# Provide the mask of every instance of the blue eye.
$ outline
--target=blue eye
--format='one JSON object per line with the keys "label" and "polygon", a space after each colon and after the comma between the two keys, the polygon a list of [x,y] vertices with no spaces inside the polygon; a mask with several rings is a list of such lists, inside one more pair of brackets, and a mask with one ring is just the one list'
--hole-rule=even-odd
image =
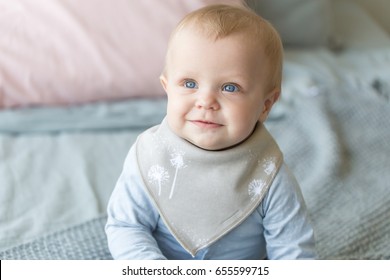
{"label": "blue eye", "polygon": [[235,92],[239,91],[239,89],[236,85],[232,84],[227,84],[225,85],[224,85],[222,90],[228,92]]}
{"label": "blue eye", "polygon": [[184,83],[184,87],[188,88],[193,89],[197,88],[197,86],[196,82],[192,81],[185,81]]}

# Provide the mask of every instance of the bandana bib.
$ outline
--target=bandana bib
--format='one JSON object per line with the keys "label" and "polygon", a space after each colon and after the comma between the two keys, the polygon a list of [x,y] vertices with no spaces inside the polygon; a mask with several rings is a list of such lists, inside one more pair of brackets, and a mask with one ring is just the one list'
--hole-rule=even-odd
{"label": "bandana bib", "polygon": [[174,134],[169,128],[166,119],[161,125],[153,127],[141,134],[136,143],[137,160],[141,175],[147,191],[158,210],[164,222],[178,242],[193,256],[201,249],[207,247],[233,229],[249,216],[261,202],[265,195],[282,163],[283,157],[277,145],[264,126],[258,124],[252,135],[242,143],[232,148],[220,151],[209,151],[201,149]]}

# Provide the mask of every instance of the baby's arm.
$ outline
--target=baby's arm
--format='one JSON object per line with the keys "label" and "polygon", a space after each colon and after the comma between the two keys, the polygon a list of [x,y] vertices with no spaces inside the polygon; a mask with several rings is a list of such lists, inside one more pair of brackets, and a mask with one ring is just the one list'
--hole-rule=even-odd
{"label": "baby's arm", "polygon": [[267,255],[269,259],[316,259],[316,254],[313,228],[310,223],[305,204],[299,186],[294,177],[285,165],[283,165],[263,202],[263,216],[264,234],[267,246]]}
{"label": "baby's arm", "polygon": [[125,163],[123,171],[119,179],[111,196],[108,206],[108,220],[106,226],[106,232],[110,251],[114,259],[167,259],[162,254],[152,233],[156,227],[159,215],[155,208],[150,201],[144,189],[136,164],[134,146],[130,151]]}

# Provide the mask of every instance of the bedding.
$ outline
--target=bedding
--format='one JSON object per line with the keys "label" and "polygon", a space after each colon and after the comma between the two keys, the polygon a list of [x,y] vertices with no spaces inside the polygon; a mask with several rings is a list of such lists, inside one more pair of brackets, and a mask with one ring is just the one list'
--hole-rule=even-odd
{"label": "bedding", "polygon": [[247,0],[248,5],[254,9],[259,14],[271,22],[281,35],[284,45],[290,47],[302,47],[323,46],[332,43],[334,34],[333,23],[333,17],[331,0],[318,0],[314,1],[306,0],[280,0],[276,1],[272,0]]}
{"label": "bedding", "polygon": [[42,0],[31,1],[21,0],[0,0],[0,64],[0,108],[10,108],[32,106],[54,106],[74,104],[84,104],[89,102],[107,100],[119,100],[137,97],[159,97],[165,95],[158,80],[163,67],[167,42],[172,29],[184,15],[207,4],[224,3],[241,3],[241,0],[195,0],[179,1],[173,0],[159,1],[153,0],[137,1],[119,0],[115,1],[105,0],[54,0],[50,1]]}
{"label": "bedding", "polygon": [[[279,144],[289,165],[300,183],[314,226],[319,257],[323,259],[390,259],[390,191],[389,154],[390,124],[387,120],[390,112],[390,39],[387,33],[353,1],[342,0],[333,2],[334,23],[343,48],[334,51],[324,44],[318,47],[286,48],[283,89],[282,98],[271,113],[266,125]],[[69,106],[49,106],[9,108],[0,111],[0,259],[110,259],[104,232],[106,204],[120,172],[128,150],[140,132],[162,120],[165,114],[166,98],[162,96],[143,96],[114,101],[102,100]]]}

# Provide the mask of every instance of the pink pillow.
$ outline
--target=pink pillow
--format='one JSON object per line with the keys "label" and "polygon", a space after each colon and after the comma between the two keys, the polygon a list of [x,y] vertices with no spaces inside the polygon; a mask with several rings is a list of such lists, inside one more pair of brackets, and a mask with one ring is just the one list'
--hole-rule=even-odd
{"label": "pink pillow", "polygon": [[163,67],[167,42],[171,31],[180,19],[189,12],[207,4],[220,3],[240,3],[240,0],[187,0],[183,1],[173,0],[114,0],[36,0],[32,1],[16,0],[0,0],[0,108],[78,104],[102,100],[115,100],[136,97],[153,97],[165,95],[158,80]]}

